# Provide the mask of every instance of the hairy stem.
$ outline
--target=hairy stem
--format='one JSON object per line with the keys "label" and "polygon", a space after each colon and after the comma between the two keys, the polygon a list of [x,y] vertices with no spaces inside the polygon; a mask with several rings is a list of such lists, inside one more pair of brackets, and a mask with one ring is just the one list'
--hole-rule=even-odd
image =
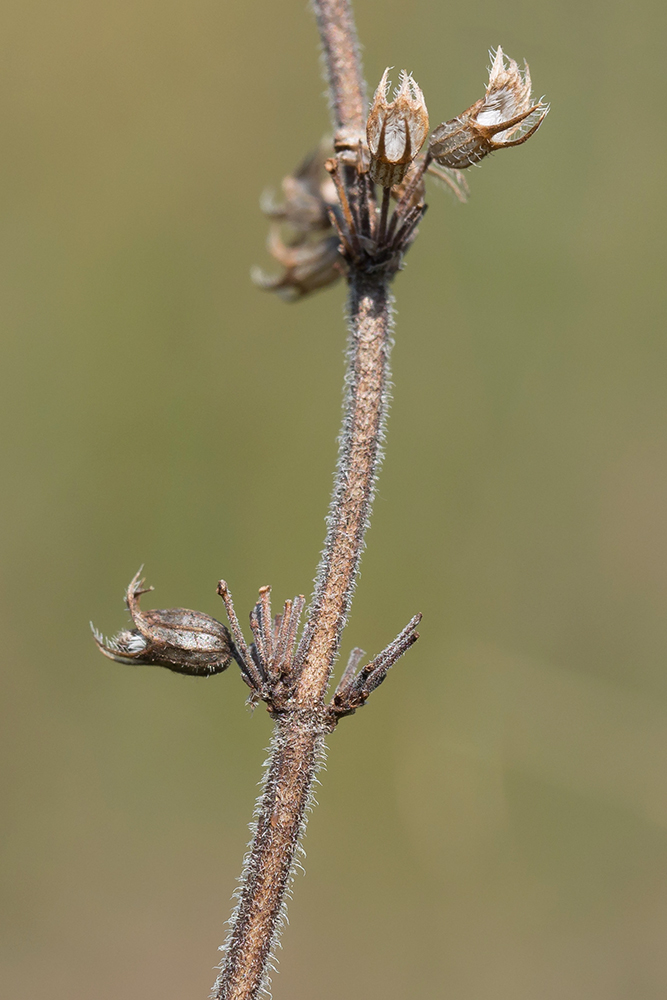
{"label": "hairy stem", "polygon": [[226,948],[226,960],[213,991],[213,997],[246,1000],[256,997],[268,980],[267,968],[273,944],[284,912],[285,896],[290,884],[294,858],[305,822],[305,815],[323,741],[321,722],[316,713],[294,713],[276,724],[264,789],[258,807],[257,818],[251,850],[245,861],[242,889]]}
{"label": "hairy stem", "polygon": [[[214,1000],[254,1000],[267,984],[271,953],[284,911],[285,899],[326,732],[331,723],[323,700],[350,606],[372,502],[387,409],[391,331],[391,309],[387,275],[360,273],[352,267],[349,276],[349,337],[345,403],[337,471],[328,520],[328,530],[304,635],[295,661],[300,678],[292,702],[276,724],[265,784],[257,808],[257,820],[226,948],[225,960],[212,994]],[[337,146],[354,145],[364,128],[366,112],[365,88],[349,0],[312,0],[323,44]]]}
{"label": "hairy stem", "polygon": [[322,703],[347,616],[368,522],[386,415],[391,337],[390,295],[385,280],[352,274],[348,306],[350,333],[343,426],[340,441],[339,460],[328,520],[328,531],[300,657],[301,673],[298,694],[300,705],[314,705]]}
{"label": "hairy stem", "polygon": [[337,146],[354,145],[358,136],[364,133],[367,110],[366,91],[353,16],[349,0],[312,0],[322,43],[324,65],[329,88],[331,110]]}
{"label": "hairy stem", "polygon": [[337,472],[328,521],[328,530],[304,637],[299,654],[300,680],[294,705],[277,724],[264,789],[257,808],[257,823],[244,871],[240,895],[227,945],[225,962],[212,994],[215,1000],[254,1000],[266,983],[268,963],[279,926],[294,857],[305,822],[305,814],[327,726],[324,697],[350,604],[370,511],[386,413],[391,324],[389,291],[384,280],[352,275],[348,308],[350,329],[346,394]]}

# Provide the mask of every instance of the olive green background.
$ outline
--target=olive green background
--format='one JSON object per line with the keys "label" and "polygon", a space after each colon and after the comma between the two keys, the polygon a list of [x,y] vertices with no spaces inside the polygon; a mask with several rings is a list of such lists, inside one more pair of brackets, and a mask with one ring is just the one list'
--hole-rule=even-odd
{"label": "olive green background", "polygon": [[[343,643],[376,652],[420,609],[423,636],[368,706],[336,731],[306,842],[307,876],[298,875],[275,986],[276,999],[663,1000],[667,988],[667,343],[664,336],[665,254],[664,5],[647,1],[610,3],[357,0],[368,77],[374,84],[387,64],[415,72],[435,126],[481,97],[490,45],[530,61],[535,89],[553,108],[537,137],[469,172],[473,196],[465,207],[434,185],[421,234],[398,278],[394,392],[385,462],[351,622]],[[236,669],[207,681],[110,663],[95,652],[87,620],[111,634],[126,622],[122,590],[142,562],[158,606],[184,605],[222,616],[215,582],[225,575],[244,619],[260,584],[272,583],[277,601],[309,589],[322,540],[339,419],[344,335],[342,285],[291,307],[251,286],[249,268],[267,262],[258,196],[290,170],[328,129],[314,23],[302,0],[255,4],[201,0],[7,0],[0,14],[0,310],[2,314],[2,639],[2,995],[10,1000],[194,1000],[208,996],[271,728],[261,708],[251,717]]]}

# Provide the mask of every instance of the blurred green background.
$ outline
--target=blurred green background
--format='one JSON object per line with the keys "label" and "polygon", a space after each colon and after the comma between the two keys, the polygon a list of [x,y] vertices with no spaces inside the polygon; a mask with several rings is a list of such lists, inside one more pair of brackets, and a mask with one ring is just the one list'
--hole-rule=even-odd
{"label": "blurred green background", "polygon": [[[421,640],[367,707],[336,732],[307,838],[307,877],[298,876],[275,987],[275,998],[440,997],[472,1000],[663,1000],[667,987],[667,346],[663,332],[665,241],[663,49],[667,15],[658,2],[357,1],[368,78],[374,86],[386,64],[415,71],[435,126],[481,96],[490,45],[530,61],[535,89],[553,104],[538,137],[470,172],[472,199],[465,207],[434,186],[421,235],[396,283],[398,314],[387,456],[344,654],[355,644],[377,652],[418,609],[425,612]],[[343,286],[290,307],[250,285],[251,264],[268,265],[258,195],[288,172],[328,129],[314,23],[302,0],[256,5],[208,0],[7,0],[0,15],[2,410],[3,695],[2,700],[2,995],[13,1000],[181,1000],[208,995],[271,727],[265,712],[244,710],[246,690],[234,670],[207,681],[113,664],[96,653],[87,620],[111,634],[125,623],[122,590],[143,561],[157,606],[184,605],[222,616],[215,583],[224,574],[245,617],[260,585],[272,583],[277,601],[309,588],[322,540],[340,412]]]}

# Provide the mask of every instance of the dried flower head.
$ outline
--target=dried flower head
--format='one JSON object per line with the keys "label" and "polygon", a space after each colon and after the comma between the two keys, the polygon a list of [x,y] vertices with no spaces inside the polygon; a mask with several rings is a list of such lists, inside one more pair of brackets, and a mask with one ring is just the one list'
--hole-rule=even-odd
{"label": "dried flower head", "polygon": [[334,235],[315,241],[305,240],[289,244],[283,241],[278,227],[271,227],[267,243],[270,254],[284,267],[284,272],[277,276],[266,274],[261,268],[252,268],[252,278],[255,284],[264,289],[276,292],[288,301],[296,301],[308,293],[327,286],[335,282],[345,273],[346,267],[339,251],[339,238]]}
{"label": "dried flower head", "polygon": [[390,86],[387,67],[375,93],[372,106],[367,121],[367,140],[371,156],[370,171],[373,181],[385,188],[391,188],[401,182],[411,162],[418,154],[426,138],[429,126],[428,113],[422,92],[410,74],[401,71],[398,88],[394,91],[394,100],[388,104],[387,97]]}
{"label": "dried flower head", "polygon": [[310,292],[334,283],[345,273],[346,265],[339,251],[339,240],[332,227],[331,216],[339,209],[335,187],[324,167],[330,151],[324,144],[305,159],[295,172],[282,181],[284,201],[278,204],[270,193],[265,193],[261,203],[262,211],[275,222],[270,230],[267,244],[269,252],[285,269],[278,277],[267,274],[260,268],[253,268],[252,279],[259,287],[276,292],[289,301],[297,300]]}
{"label": "dried flower head", "polygon": [[265,191],[261,199],[260,206],[265,215],[277,221],[286,223],[294,230],[295,234],[303,235],[330,229],[329,210],[337,204],[336,192],[330,177],[324,169],[324,164],[331,154],[331,147],[329,143],[323,142],[317,149],[306,157],[294,172],[283,179],[282,186],[285,201],[277,203],[271,191]]}
{"label": "dried flower head", "polygon": [[163,666],[178,673],[203,676],[219,673],[226,669],[237,654],[228,630],[223,624],[203,613],[181,608],[154,610],[142,612],[139,606],[140,595],[153,591],[153,587],[144,587],[139,571],[129,585],[126,596],[126,603],[135,628],[122,630],[111,639],[107,639],[92,626],[95,641],[104,655],[118,662]]}
{"label": "dried flower head", "polygon": [[456,118],[442,124],[433,132],[429,144],[429,155],[444,167],[457,170],[472,166],[493,151],[522,144],[536,132],[549,110],[549,106],[541,101],[531,105],[531,81],[527,63],[522,73],[515,61],[507,58],[499,46],[493,59],[485,96]]}

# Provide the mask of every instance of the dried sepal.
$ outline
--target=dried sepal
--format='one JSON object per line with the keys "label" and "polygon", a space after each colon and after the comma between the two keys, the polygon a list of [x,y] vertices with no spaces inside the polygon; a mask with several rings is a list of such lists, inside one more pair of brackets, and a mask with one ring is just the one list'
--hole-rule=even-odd
{"label": "dried sepal", "polygon": [[370,171],[373,181],[385,188],[392,188],[403,180],[410,164],[418,154],[427,136],[429,124],[428,114],[422,91],[410,75],[402,70],[399,79],[399,86],[395,89],[393,102],[386,101],[390,86],[387,67],[376,90],[367,122],[367,140],[370,153]]}
{"label": "dried sepal", "polygon": [[203,613],[183,608],[159,609],[143,612],[140,607],[140,597],[154,588],[145,586],[138,572],[129,585],[126,595],[126,602],[134,628],[121,630],[112,639],[107,639],[91,625],[96,643],[103,654],[109,658],[121,663],[162,666],[179,673],[206,677],[224,671],[237,655],[228,630],[222,623]]}
{"label": "dried sepal", "polygon": [[514,59],[507,59],[499,46],[493,59],[485,96],[456,118],[442,124],[434,130],[429,142],[429,157],[446,169],[461,170],[477,163],[491,152],[522,144],[536,132],[549,110],[549,106],[541,101],[531,103],[531,80],[527,63],[522,73]]}
{"label": "dried sepal", "polygon": [[352,650],[346,667],[332,699],[328,706],[332,728],[342,716],[353,714],[359,708],[363,706],[372,692],[383,683],[391,666],[419,639],[419,633],[415,630],[422,618],[422,614],[416,614],[399,634],[381,653],[360,669],[358,666],[364,655],[363,650],[356,648]]}
{"label": "dried sepal", "polygon": [[260,587],[259,598],[250,614],[250,624],[254,642],[247,644],[236,613],[232,596],[227,583],[220,580],[217,590],[224,603],[237,650],[237,660],[241,668],[243,678],[251,689],[250,703],[256,704],[260,700],[266,702],[268,711],[275,717],[284,711],[293,693],[297,679],[297,665],[295,655],[300,620],[306,600],[302,594],[285,602],[282,613],[272,616],[269,586]]}

